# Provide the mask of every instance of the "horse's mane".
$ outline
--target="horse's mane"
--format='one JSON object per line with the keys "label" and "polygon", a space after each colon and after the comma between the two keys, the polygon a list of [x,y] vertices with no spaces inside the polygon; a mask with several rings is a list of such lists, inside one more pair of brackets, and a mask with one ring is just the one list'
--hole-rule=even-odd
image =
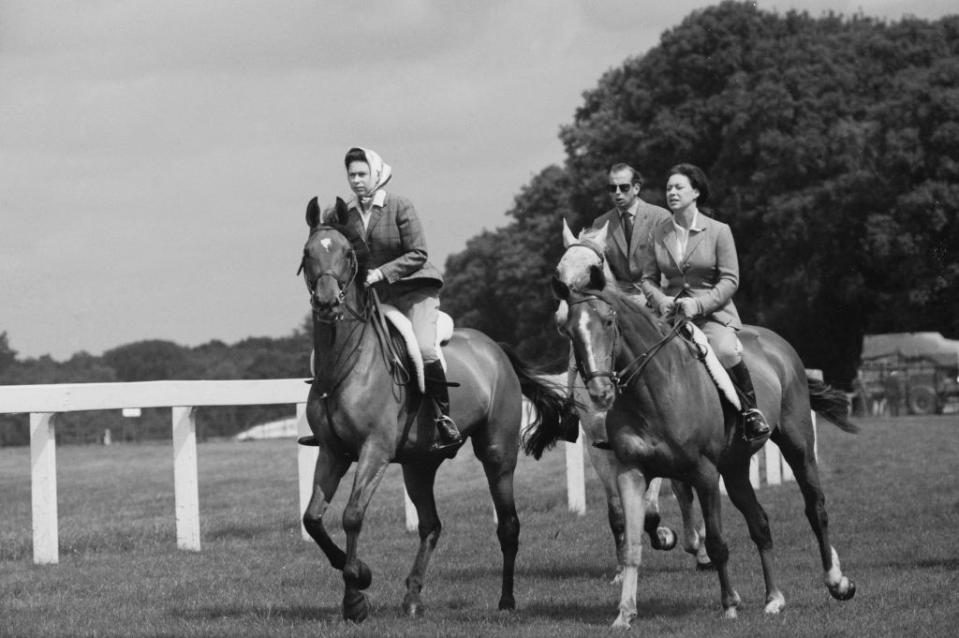
{"label": "horse's mane", "polygon": [[[615,285],[607,285],[601,290],[590,291],[590,294],[594,294],[608,303],[615,309],[619,317],[639,317],[659,333],[665,335],[669,328],[647,305],[644,301],[640,301],[641,297],[630,295],[620,290]],[[625,328],[621,321],[620,325],[621,329]]]}

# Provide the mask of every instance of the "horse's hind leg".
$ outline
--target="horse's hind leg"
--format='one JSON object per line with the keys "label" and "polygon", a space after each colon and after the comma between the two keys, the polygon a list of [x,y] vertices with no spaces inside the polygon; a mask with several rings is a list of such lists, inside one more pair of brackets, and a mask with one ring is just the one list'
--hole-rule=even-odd
{"label": "horse's hind leg", "polygon": [[656,477],[650,480],[644,495],[645,505],[644,527],[653,549],[668,551],[673,549],[677,543],[676,533],[671,529],[661,525],[661,517],[659,509],[659,495],[663,478]]}
{"label": "horse's hind leg", "polygon": [[696,483],[695,488],[700,501],[706,531],[705,546],[710,559],[716,568],[720,583],[721,591],[721,603],[724,610],[724,617],[730,619],[737,617],[737,608],[741,601],[739,595],[732,586],[728,570],[728,546],[723,536],[721,512],[721,497],[718,484],[718,474],[714,468],[709,467]]}
{"label": "horse's hind leg", "polygon": [[697,528],[693,504],[694,495],[691,487],[687,484],[673,478],[671,482],[672,490],[677,500],[683,522],[683,550],[695,557],[697,570],[711,570],[713,565],[705,549],[705,525],[701,522]]}
{"label": "horse's hind leg", "polygon": [[484,448],[479,445],[478,439],[474,439],[474,450],[483,465],[497,517],[497,536],[500,544],[503,560],[501,595],[498,605],[499,610],[515,610],[514,585],[515,560],[518,551],[520,524],[515,505],[513,480],[517,457],[517,447],[491,445]]}
{"label": "horse's hind leg", "polygon": [[428,464],[417,465],[403,465],[404,480],[407,492],[417,511],[420,544],[410,572],[405,581],[407,591],[402,604],[403,611],[409,616],[420,616],[424,610],[421,598],[421,594],[428,566],[442,529],[436,508],[433,490],[438,463]]}
{"label": "horse's hind leg", "polygon": [[854,596],[856,589],[855,582],[843,575],[837,552],[830,544],[828,530],[828,517],[825,507],[825,498],[821,486],[817,463],[813,449],[811,430],[811,417],[808,412],[800,416],[805,418],[799,425],[806,425],[810,434],[804,437],[799,432],[789,429],[782,429],[773,433],[773,438],[793,472],[804,499],[806,516],[818,541],[824,574],[824,581],[829,592],[836,600],[848,600]]}
{"label": "horse's hind leg", "polygon": [[749,461],[748,456],[726,470],[723,474],[729,497],[732,502],[742,514],[747,524],[750,536],[757,548],[760,558],[766,590],[764,611],[768,614],[778,614],[785,608],[785,600],[783,594],[775,584],[773,574],[773,542],[766,513],[757,499],[753,488],[749,480]]}

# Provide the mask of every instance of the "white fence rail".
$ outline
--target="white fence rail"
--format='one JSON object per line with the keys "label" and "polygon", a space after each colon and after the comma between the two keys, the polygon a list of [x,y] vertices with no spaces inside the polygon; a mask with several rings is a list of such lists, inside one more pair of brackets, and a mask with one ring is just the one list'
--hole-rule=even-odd
{"label": "white fence rail", "polygon": [[[33,554],[35,564],[57,564],[59,559],[55,433],[56,414],[71,411],[172,407],[172,428],[176,530],[178,549],[200,551],[199,500],[195,408],[209,406],[295,404],[299,433],[309,435],[305,400],[309,391],[302,379],[274,380],[190,381],[165,381],[14,386],[0,386],[0,413],[30,413],[30,433]],[[566,445],[568,509],[581,516],[586,511],[584,446],[582,434],[576,443]],[[298,446],[298,464],[300,512],[304,511],[311,495],[316,449]],[[775,446],[767,444],[764,453],[766,482],[773,485],[793,478]],[[407,497],[406,528],[416,530],[416,514]],[[759,486],[759,455],[752,458],[751,476],[755,487]]]}

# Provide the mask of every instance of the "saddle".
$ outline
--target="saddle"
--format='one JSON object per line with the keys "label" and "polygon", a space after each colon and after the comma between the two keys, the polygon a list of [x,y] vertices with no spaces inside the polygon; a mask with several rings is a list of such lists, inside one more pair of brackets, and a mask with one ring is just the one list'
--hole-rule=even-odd
{"label": "saddle", "polygon": [[[381,303],[380,308],[384,317],[393,327],[404,343],[408,361],[415,373],[418,388],[421,393],[425,393],[425,376],[423,360],[410,320],[393,305]],[[453,318],[439,310],[437,322],[437,337],[436,350],[445,371],[447,367],[442,347],[446,345],[452,337],[454,326]],[[310,377],[315,377],[315,351],[311,351],[310,360]]]}
{"label": "saddle", "polygon": [[[687,320],[684,324],[680,333],[688,343],[693,346],[695,356],[703,362],[710,377],[723,397],[738,411],[742,411],[742,405],[737,390],[725,368],[721,365],[704,332],[692,322]],[[740,350],[743,347],[739,343]]]}

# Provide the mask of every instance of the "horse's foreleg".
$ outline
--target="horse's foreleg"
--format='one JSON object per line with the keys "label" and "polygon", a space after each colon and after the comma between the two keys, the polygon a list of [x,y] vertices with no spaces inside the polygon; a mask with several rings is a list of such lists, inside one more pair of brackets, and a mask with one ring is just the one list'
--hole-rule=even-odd
{"label": "horse's foreleg", "polygon": [[629,628],[631,620],[637,616],[637,606],[638,570],[641,563],[642,549],[642,535],[644,530],[645,510],[644,493],[646,489],[646,481],[642,473],[637,469],[620,468],[616,476],[617,485],[625,513],[625,541],[624,564],[621,583],[621,593],[619,605],[619,613],[612,627]]}
{"label": "horse's foreleg", "polygon": [[737,617],[737,608],[741,601],[739,595],[732,586],[728,570],[728,546],[723,536],[721,513],[721,497],[718,484],[718,474],[714,468],[710,467],[697,481],[695,488],[700,501],[706,532],[705,542],[706,550],[717,571],[721,589],[721,603],[724,610],[724,617],[731,619]]}
{"label": "horse's foreleg", "polygon": [[683,523],[683,548],[685,552],[694,556],[696,560],[696,569],[701,570],[711,570],[713,566],[705,548],[705,526],[701,523],[697,526],[693,500],[694,496],[692,488],[687,484],[678,480],[671,479],[671,486],[679,508]]}
{"label": "horse's foreleg", "polygon": [[343,574],[345,586],[343,606],[343,619],[361,623],[368,616],[369,606],[366,597],[361,591],[370,585],[372,577],[370,570],[357,556],[358,540],[366,510],[374,493],[388,466],[388,456],[385,450],[375,447],[369,440],[360,455],[352,491],[343,513],[343,528],[346,535],[346,552]]}
{"label": "horse's foreleg", "polygon": [[[592,465],[603,486],[606,497],[608,512],[608,520],[615,546],[617,565],[616,573],[612,581],[613,584],[618,584],[621,580],[625,557],[625,517],[616,478],[618,463],[611,451],[602,451],[589,445],[588,449]],[[588,434],[590,430],[584,429]]]}
{"label": "horse's foreleg", "polygon": [[792,469],[805,501],[805,514],[818,542],[826,587],[834,598],[842,601],[852,599],[856,590],[855,582],[843,575],[837,552],[830,544],[828,529],[828,517],[825,507],[825,498],[822,490],[815,457],[809,446],[802,443],[812,438],[795,436],[789,431],[782,431],[776,442],[780,448],[785,459]]}
{"label": "horse's foreleg", "polygon": [[318,545],[327,557],[330,563],[335,569],[342,570],[345,563],[345,553],[332,539],[324,528],[322,518],[331,501],[342,478],[349,466],[349,462],[340,456],[329,454],[326,448],[321,447],[315,468],[312,494],[308,505],[303,515],[304,528]]}
{"label": "horse's foreleg", "polygon": [[432,553],[437,543],[442,528],[436,508],[433,490],[438,463],[427,466],[403,466],[404,480],[407,492],[417,511],[418,521],[419,547],[410,572],[405,581],[407,591],[402,604],[403,611],[409,616],[417,616],[422,614],[424,609],[420,595],[423,587],[426,573]]}
{"label": "horse's foreleg", "polygon": [[747,457],[723,474],[730,500],[744,516],[750,536],[757,548],[760,558],[766,591],[764,612],[768,614],[779,614],[785,606],[784,596],[774,582],[773,570],[773,543],[767,515],[756,497],[755,492],[749,480],[749,461]]}

